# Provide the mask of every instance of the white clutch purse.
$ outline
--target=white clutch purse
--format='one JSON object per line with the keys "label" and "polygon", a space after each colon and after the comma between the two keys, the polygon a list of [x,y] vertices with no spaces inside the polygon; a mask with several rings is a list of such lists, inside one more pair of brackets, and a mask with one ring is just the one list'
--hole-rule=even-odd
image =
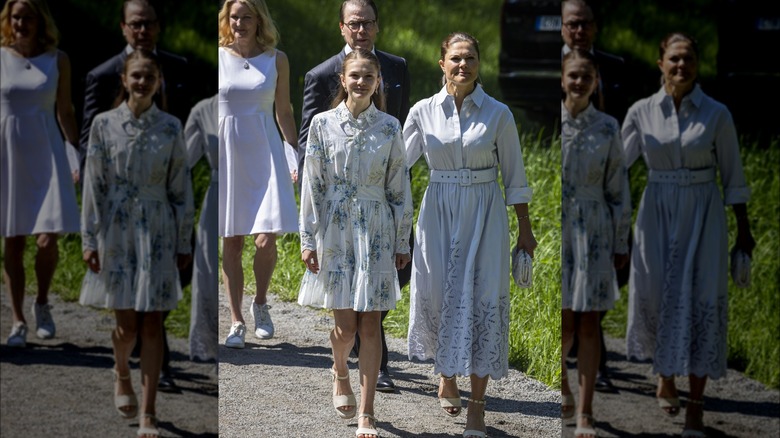
{"label": "white clutch purse", "polygon": [[734,247],[731,252],[730,256],[731,260],[731,274],[733,282],[737,287],[746,288],[750,286],[751,276],[751,258],[743,251]]}
{"label": "white clutch purse", "polygon": [[525,250],[521,250],[516,246],[512,252],[512,275],[517,286],[521,288],[530,288],[532,285],[532,276],[533,260],[529,254]]}

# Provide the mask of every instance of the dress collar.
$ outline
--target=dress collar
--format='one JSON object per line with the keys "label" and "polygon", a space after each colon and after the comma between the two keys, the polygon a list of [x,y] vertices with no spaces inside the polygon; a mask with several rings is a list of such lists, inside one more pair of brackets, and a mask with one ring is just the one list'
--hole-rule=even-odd
{"label": "dress collar", "polygon": [[153,120],[161,112],[153,101],[152,105],[137,118],[135,116],[132,111],[128,106],[127,101],[123,101],[119,107],[118,107],[122,113],[128,120],[142,124],[150,124]]}
{"label": "dress collar", "polygon": [[[699,108],[704,98],[704,94],[698,82],[694,87],[692,91],[682,98],[681,106],[682,105],[689,102],[697,108]],[[667,94],[665,89],[662,85],[657,93],[653,95],[652,100],[654,104],[659,105],[666,101],[672,102],[672,96]]]}
{"label": "dress collar", "polygon": [[575,127],[581,129],[595,122],[595,120],[598,113],[593,104],[589,102],[588,106],[578,114],[576,118],[571,115],[562,100],[561,104],[562,120],[562,124],[567,124]]}
{"label": "dress collar", "polygon": [[[470,100],[477,106],[481,108],[486,96],[481,84],[477,83],[475,89],[468,95],[464,98],[464,103]],[[442,105],[448,98],[454,100],[454,97],[448,93],[445,85],[434,97],[434,102],[438,105]]]}
{"label": "dress collar", "polygon": [[340,122],[349,122],[359,127],[364,129],[373,124],[379,117],[380,113],[373,103],[372,101],[369,106],[355,118],[346,106],[346,101],[342,101],[336,108],[335,115]]}

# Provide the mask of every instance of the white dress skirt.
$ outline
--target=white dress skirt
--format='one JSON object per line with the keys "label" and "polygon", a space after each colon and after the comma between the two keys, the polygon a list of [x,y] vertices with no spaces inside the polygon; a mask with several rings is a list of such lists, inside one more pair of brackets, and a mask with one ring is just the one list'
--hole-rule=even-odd
{"label": "white dress skirt", "polygon": [[42,233],[71,233],[79,231],[79,209],[77,204],[75,187],[67,160],[65,145],[54,114],[59,76],[57,61],[57,52],[47,52],[33,58],[21,58],[5,48],[0,48],[0,133],[0,235],[7,237],[32,235]]}
{"label": "white dress skirt", "polygon": [[[627,338],[627,356],[641,359],[652,358],[654,372],[667,376],[692,374],[716,379],[725,375],[727,367],[728,289],[728,237],[724,204],[746,203],[751,195],[741,165],[738,140],[732,119],[726,107],[705,95],[697,85],[692,92],[683,98],[678,112],[663,88],[651,97],[638,101],[629,110],[621,130],[628,166],[641,156],[649,167],[648,182],[637,212],[629,282],[629,308]],[[723,197],[716,181],[718,173],[723,187]]]}
{"label": "white dress skirt", "polygon": [[395,253],[408,254],[412,216],[411,195],[400,125],[397,119],[376,109],[373,104],[355,119],[343,103],[336,108],[317,115],[313,118],[308,139],[302,184],[300,223],[301,250],[316,250],[320,267],[318,274],[306,270],[302,280],[298,302],[303,305],[333,309],[350,309],[361,312],[390,310],[401,297],[395,262]]}
{"label": "white dress skirt", "polygon": [[562,157],[562,223],[561,227],[562,281],[562,308],[578,312],[601,311],[612,309],[619,296],[619,291],[614,263],[614,254],[628,254],[628,239],[631,217],[631,209],[626,170],[619,125],[615,119],[590,105],[574,119],[562,103],[562,133],[561,137]]}
{"label": "white dress skirt", "polygon": [[280,233],[297,232],[297,217],[298,213],[292,181],[286,160],[284,146],[275,122],[273,110],[277,76],[276,65],[276,50],[270,50],[247,60],[232,55],[220,46],[219,51],[219,135],[218,189],[219,193],[219,235],[223,237],[250,235],[260,233]]}
{"label": "white dress skirt", "polygon": [[468,185],[457,182],[430,182],[421,203],[416,232],[410,294],[411,308],[408,342],[409,358],[434,359],[434,374],[489,376],[497,380],[508,373],[510,299],[509,295],[510,251],[507,206],[530,202],[532,191],[527,185],[518,133],[511,111],[505,105],[488,96],[478,84],[476,89],[466,97],[459,113],[452,97],[443,88],[438,94],[414,104],[404,125],[404,138],[407,149],[407,163],[411,165],[423,154],[431,170],[442,171],[493,171],[500,167],[506,198],[496,180]]}
{"label": "white dress skirt", "polygon": [[139,312],[174,310],[182,296],[177,265],[177,254],[190,254],[194,211],[190,176],[180,120],[153,105],[136,119],[125,102],[118,107],[96,116],[91,127],[85,167],[82,216],[82,250],[94,250],[99,254],[100,271],[96,273],[88,269],[83,281],[80,298],[80,304],[114,309],[133,309]]}
{"label": "white dress skirt", "polygon": [[217,222],[218,194],[218,173],[216,168],[218,161],[217,116],[218,104],[216,95],[198,103],[194,106],[186,123],[184,132],[187,149],[188,161],[191,168],[204,156],[211,170],[210,183],[205,194],[201,209],[196,235],[196,243],[193,258],[193,269],[190,332],[189,331],[190,358],[203,361],[216,360],[218,339],[218,291],[219,271]]}

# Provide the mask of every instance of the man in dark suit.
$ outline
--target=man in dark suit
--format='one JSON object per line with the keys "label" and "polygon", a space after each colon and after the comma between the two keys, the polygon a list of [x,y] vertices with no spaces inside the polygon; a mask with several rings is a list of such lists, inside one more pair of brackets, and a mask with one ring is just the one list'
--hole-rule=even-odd
{"label": "man in dark suit", "polygon": [[628,108],[625,87],[625,63],[622,58],[594,48],[595,37],[598,29],[591,6],[583,0],[563,0],[562,5],[562,26],[561,30],[564,42],[562,50],[562,56],[575,48],[592,52],[599,65],[599,73],[600,79],[599,86],[592,96],[593,102],[596,107],[616,118],[621,125]]}
{"label": "man in dark suit", "polygon": [[[157,14],[149,0],[124,0],[120,27],[127,43],[126,47],[118,54],[93,69],[87,74],[80,143],[82,159],[82,168],[86,154],[91,124],[95,116],[112,108],[121,88],[121,75],[126,58],[137,48],[143,48],[155,52],[162,64],[163,78],[162,91],[155,96],[155,102],[159,108],[163,110],[163,94],[167,103],[167,111],[180,119],[183,127],[190,110],[190,97],[187,93],[186,78],[187,60],[183,57],[157,49],[156,45],[160,30]],[[163,324],[163,333],[164,349],[162,370],[158,385],[159,389],[165,391],[176,391],[176,386],[171,374],[170,365],[170,353],[165,328]],[[190,282],[192,275],[192,263],[185,270],[180,270],[180,280],[183,288]],[[134,353],[140,351],[140,330]],[[163,322],[169,313],[165,312]]]}
{"label": "man in dark suit", "polygon": [[[339,75],[342,71],[342,65],[346,54],[357,48],[371,50],[380,61],[382,86],[387,100],[385,112],[397,118],[403,126],[410,108],[409,98],[410,86],[410,78],[406,59],[375,49],[374,44],[379,29],[377,8],[373,0],[348,0],[341,3],[339,27],[346,44],[343,50],[312,69],[305,76],[301,125],[299,137],[300,158],[299,163],[299,175],[302,175],[308,132],[312,117],[331,108],[331,103],[340,85]],[[386,392],[392,392],[396,389],[387,369],[388,351],[383,327],[381,326],[382,356],[376,390]],[[405,268],[398,272],[401,287],[405,286],[411,278],[411,262]],[[356,336],[354,352],[359,350],[359,337]],[[384,311],[381,316],[383,322],[388,312]]]}
{"label": "man in dark suit", "polygon": [[166,95],[167,111],[177,117],[184,124],[191,108],[192,100],[188,94],[187,77],[187,61],[184,57],[156,48],[157,41],[160,31],[160,25],[154,8],[148,0],[124,0],[120,27],[127,43],[122,51],[91,70],[86,76],[81,138],[82,155],[85,155],[92,121],[97,114],[111,109],[121,87],[120,77],[124,63],[128,55],[137,48],[144,48],[155,52],[161,62],[164,80],[162,91],[155,96],[155,103],[162,109],[162,94]]}
{"label": "man in dark suit", "polygon": [[[598,62],[599,78],[599,84],[591,99],[595,107],[616,118],[621,125],[628,108],[624,81],[626,77],[624,60],[620,57],[593,48],[597,30],[597,26],[591,5],[584,0],[562,0],[562,25],[561,32],[565,44],[562,49],[562,56],[575,48],[592,52]],[[595,385],[595,390],[608,391],[613,390],[613,385],[609,379],[606,358],[607,354],[604,341],[603,330],[600,330],[601,348],[598,373]],[[624,268],[617,271],[618,283],[620,287],[627,283],[630,267],[627,263]],[[570,356],[576,356],[577,345],[575,332],[575,343],[570,352]],[[607,312],[603,311],[600,315],[600,324]]]}

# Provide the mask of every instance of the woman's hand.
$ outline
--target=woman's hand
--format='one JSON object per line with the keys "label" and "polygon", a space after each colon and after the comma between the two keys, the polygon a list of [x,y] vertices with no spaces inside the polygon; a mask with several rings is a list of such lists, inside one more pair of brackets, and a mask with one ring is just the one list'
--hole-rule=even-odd
{"label": "woman's hand", "polygon": [[178,270],[182,270],[188,267],[192,260],[192,254],[177,254],[177,266]]}
{"label": "woman's hand", "polygon": [[750,230],[749,225],[744,225],[746,226],[739,227],[737,237],[735,244],[736,247],[744,252],[752,259],[752,252],[756,245],[755,241]]}
{"label": "woman's hand", "polygon": [[99,257],[97,251],[93,250],[85,250],[83,253],[83,259],[88,265],[89,269],[95,273],[100,273],[100,262]]}
{"label": "woman's hand", "polygon": [[538,244],[534,236],[529,222],[525,222],[520,224],[518,237],[516,245],[519,249],[524,250],[528,253],[529,256],[534,257],[534,250]]}
{"label": "woman's hand", "polygon": [[406,266],[411,260],[411,255],[408,253],[404,254],[396,253],[395,256],[395,262],[396,270],[400,270],[406,267]]}
{"label": "woman's hand", "polygon": [[629,259],[629,255],[627,254],[614,254],[614,266],[616,270],[620,270],[621,269],[628,263]]}
{"label": "woman's hand", "polygon": [[528,255],[533,258],[534,256],[534,250],[537,246],[537,242],[534,236],[531,228],[530,217],[528,210],[528,206],[527,202],[522,204],[515,204],[514,206],[517,217],[519,230],[517,242],[517,247],[522,250],[525,250]]}
{"label": "woman's hand", "polygon": [[310,250],[304,250],[301,254],[302,259],[306,265],[308,270],[315,274],[319,273],[319,266],[318,259],[316,251]]}
{"label": "woman's hand", "polygon": [[750,230],[750,226],[746,204],[735,204],[732,206],[734,212],[737,224],[737,236],[735,244],[736,248],[741,250],[745,253],[752,259],[752,252],[756,244],[754,239]]}

